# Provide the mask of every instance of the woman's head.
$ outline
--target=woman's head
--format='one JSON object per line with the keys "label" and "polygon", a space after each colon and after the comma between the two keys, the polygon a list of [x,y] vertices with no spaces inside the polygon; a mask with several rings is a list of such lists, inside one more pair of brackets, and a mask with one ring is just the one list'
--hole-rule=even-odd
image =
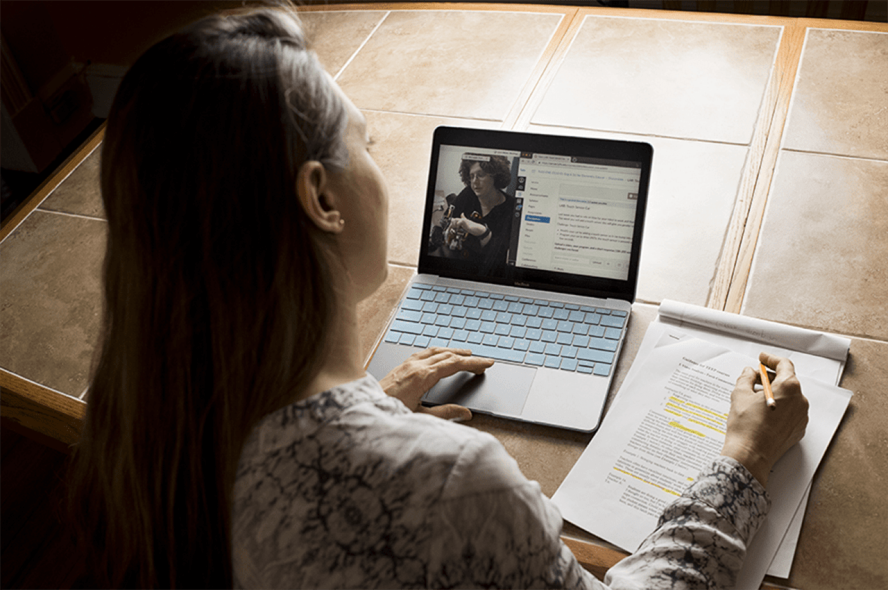
{"label": "woman's head", "polygon": [[511,182],[511,168],[508,158],[501,156],[474,156],[470,158],[465,158],[460,162],[459,172],[462,182],[467,186],[479,186],[483,188],[492,181],[492,186],[501,190],[509,186]]}
{"label": "woman's head", "polygon": [[[108,221],[103,342],[89,395],[88,412],[76,463],[72,506],[95,553],[96,574],[110,585],[218,586],[231,584],[229,525],[232,486],[241,447],[258,419],[292,401],[315,373],[324,354],[338,295],[334,282],[344,230],[323,228],[305,207],[298,190],[300,172],[309,167],[322,170],[334,183],[353,174],[348,139],[350,105],[308,49],[297,19],[284,10],[263,10],[251,13],[209,17],[151,47],[131,68],[122,81],[109,116],[102,153],[102,192]],[[363,198],[363,194],[341,190],[339,196]],[[324,210],[326,194],[315,199]]]}

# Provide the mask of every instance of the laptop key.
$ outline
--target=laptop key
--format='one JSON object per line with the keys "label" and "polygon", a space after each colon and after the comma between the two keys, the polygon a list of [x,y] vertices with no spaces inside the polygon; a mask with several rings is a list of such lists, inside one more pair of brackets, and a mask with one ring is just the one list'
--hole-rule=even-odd
{"label": "laptop key", "polygon": [[556,356],[560,355],[561,351],[561,346],[557,344],[547,344],[545,348],[545,354],[549,355]]}
{"label": "laptop key", "polygon": [[594,368],[594,374],[600,376],[608,376],[610,372],[611,366],[610,364],[601,363],[597,363]]}
{"label": "laptop key", "polygon": [[405,299],[401,306],[402,309],[406,310],[417,311],[421,311],[424,305],[424,302],[419,301],[417,297],[413,299]]}
{"label": "laptop key", "polygon": [[525,362],[525,352],[508,349],[479,345],[471,347],[473,355],[503,361],[518,363]]}
{"label": "laptop key", "polygon": [[390,330],[385,337],[384,342],[389,343],[395,344],[399,343],[400,339],[404,334]]}
{"label": "laptop key", "polygon": [[399,332],[403,332],[415,334],[421,334],[423,330],[424,326],[420,324],[413,323],[400,320],[393,320],[391,330]]}
{"label": "laptop key", "polygon": [[561,365],[561,370],[575,371],[577,367],[577,362],[575,359],[563,358]]}
{"label": "laptop key", "polygon": [[397,315],[397,319],[412,322],[419,322],[422,316],[421,312],[401,309]]}
{"label": "laptop key", "polygon": [[577,356],[578,360],[585,361],[593,361],[597,363],[612,363],[614,359],[614,355],[615,354],[603,351],[591,349],[579,349]]}
{"label": "laptop key", "polygon": [[509,348],[507,349],[513,348],[515,342],[515,338],[504,336],[499,338],[498,347],[503,348]]}
{"label": "laptop key", "polygon": [[545,350],[545,343],[537,341],[530,343],[529,351],[532,353],[543,353]]}
{"label": "laptop key", "polygon": [[602,350],[607,351],[615,352],[618,346],[618,342],[614,340],[610,340],[603,338],[591,338],[589,344],[589,348]]}
{"label": "laptop key", "polygon": [[427,336],[418,336],[414,342],[414,346],[422,348],[427,348],[431,339]]}
{"label": "laptop key", "polygon": [[525,364],[536,366],[542,366],[544,363],[545,357],[541,354],[528,353],[525,359]]}
{"label": "laptop key", "polygon": [[601,325],[609,327],[622,328],[624,323],[625,318],[610,315],[602,317]]}
{"label": "laptop key", "polygon": [[618,340],[621,336],[623,330],[619,328],[605,328],[605,338],[614,340]]}
{"label": "laptop key", "polygon": [[565,333],[559,333],[556,342],[562,345],[568,345],[572,344],[573,340],[573,335]]}
{"label": "laptop key", "polygon": [[401,337],[398,343],[402,345],[406,345],[411,346],[415,343],[416,335],[410,334],[401,334]]}
{"label": "laptop key", "polygon": [[527,340],[523,339],[516,339],[513,347],[515,350],[526,351],[528,350],[531,343]]}
{"label": "laptop key", "polygon": [[559,369],[561,364],[561,358],[557,356],[546,356],[544,366],[555,369]]}

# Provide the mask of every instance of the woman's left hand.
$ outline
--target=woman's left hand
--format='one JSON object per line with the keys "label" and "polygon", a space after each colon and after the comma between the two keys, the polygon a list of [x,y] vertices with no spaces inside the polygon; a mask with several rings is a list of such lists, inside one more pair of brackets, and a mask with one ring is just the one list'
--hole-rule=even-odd
{"label": "woman's left hand", "polygon": [[434,347],[414,353],[403,363],[394,369],[380,381],[383,390],[389,395],[398,399],[413,411],[427,413],[446,419],[467,420],[473,417],[469,409],[458,405],[450,404],[427,408],[420,404],[422,396],[442,379],[461,371],[468,371],[480,375],[495,362],[490,359],[472,356],[470,350]]}

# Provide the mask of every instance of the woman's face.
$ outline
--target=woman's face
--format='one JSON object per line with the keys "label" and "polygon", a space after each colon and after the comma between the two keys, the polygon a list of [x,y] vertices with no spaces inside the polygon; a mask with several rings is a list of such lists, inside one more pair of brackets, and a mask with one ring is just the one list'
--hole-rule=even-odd
{"label": "woman's face", "polygon": [[388,193],[385,179],[369,152],[370,140],[368,133],[366,119],[353,103],[339,91],[346,105],[349,120],[345,140],[349,153],[349,164],[345,171],[331,174],[331,178],[344,198],[338,206],[344,221],[340,242],[343,261],[356,288],[358,301],[372,294],[387,277],[387,241]]}
{"label": "woman's face", "polygon": [[490,194],[495,191],[494,182],[494,177],[482,169],[479,163],[473,163],[469,170],[469,179],[470,187],[477,196],[480,197]]}

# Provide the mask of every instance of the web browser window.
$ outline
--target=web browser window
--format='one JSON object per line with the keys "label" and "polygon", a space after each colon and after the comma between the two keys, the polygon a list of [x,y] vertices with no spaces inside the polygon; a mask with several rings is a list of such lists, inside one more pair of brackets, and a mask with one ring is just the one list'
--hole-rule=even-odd
{"label": "web browser window", "polygon": [[515,199],[516,214],[508,263],[519,268],[536,269],[623,280],[628,278],[641,168],[638,163],[555,155],[522,153],[519,161]]}

